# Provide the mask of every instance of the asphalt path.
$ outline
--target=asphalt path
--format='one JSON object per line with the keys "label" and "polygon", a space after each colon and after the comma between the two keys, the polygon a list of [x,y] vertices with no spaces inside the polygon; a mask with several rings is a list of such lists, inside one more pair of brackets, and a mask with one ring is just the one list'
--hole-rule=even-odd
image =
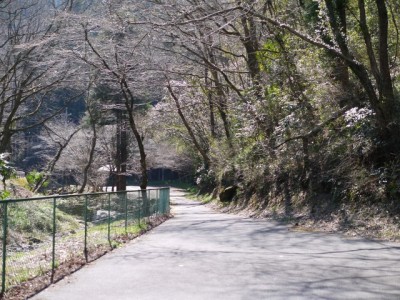
{"label": "asphalt path", "polygon": [[58,300],[147,299],[223,299],[400,299],[400,245],[357,239],[350,239],[334,234],[292,232],[286,226],[263,220],[255,220],[233,215],[218,213],[199,203],[188,200],[179,191],[173,190],[172,198],[174,217],[126,246],[115,250],[38,294],[32,299],[39,300],[54,299]]}

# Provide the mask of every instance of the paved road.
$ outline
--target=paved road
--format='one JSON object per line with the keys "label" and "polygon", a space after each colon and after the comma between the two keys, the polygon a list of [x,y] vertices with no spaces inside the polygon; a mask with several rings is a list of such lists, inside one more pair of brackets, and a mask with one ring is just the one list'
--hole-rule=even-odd
{"label": "paved road", "polygon": [[34,300],[43,300],[54,299],[58,300],[147,299],[219,299],[400,299],[400,245],[342,238],[338,235],[291,232],[284,226],[260,220],[254,220],[214,212],[202,205],[184,199],[183,195],[175,191],[173,197],[175,217],[121,249],[116,250],[49,288],[36,296]]}

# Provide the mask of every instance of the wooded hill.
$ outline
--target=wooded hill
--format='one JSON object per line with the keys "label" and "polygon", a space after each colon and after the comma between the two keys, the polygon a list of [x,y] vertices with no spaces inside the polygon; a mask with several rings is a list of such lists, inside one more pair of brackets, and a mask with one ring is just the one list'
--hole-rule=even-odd
{"label": "wooded hill", "polygon": [[[153,154],[146,152],[146,142],[172,145],[175,165],[189,171],[187,160],[197,171],[194,177],[202,192],[222,193],[224,200],[233,200],[240,206],[249,205],[259,210],[269,209],[288,217],[339,216],[346,224],[359,207],[375,207],[367,217],[385,216],[398,225],[400,182],[399,156],[400,144],[399,105],[400,95],[399,39],[400,5],[397,0],[349,0],[221,1],[217,0],[103,1],[27,1],[3,1],[1,5],[1,104],[2,131],[0,141],[2,152],[10,148],[24,128],[19,128],[20,118],[30,118],[52,97],[44,98],[57,88],[73,85],[76,95],[85,95],[87,113],[80,124],[63,136],[46,131],[61,157],[50,161],[43,169],[48,173],[64,168],[61,163],[65,146],[79,135],[69,138],[76,129],[80,131],[79,149],[85,149],[84,159],[75,170],[77,181],[84,186],[94,177],[99,166],[110,165],[110,172],[125,175],[129,164],[141,175],[141,187],[146,187],[148,166]],[[104,115],[116,110],[122,111],[125,121],[105,130]],[[128,153],[121,155],[121,145],[117,141],[124,129],[131,137],[127,144]],[[50,124],[53,114],[47,113],[48,117],[38,120],[34,125]],[[98,88],[107,86],[106,92],[99,96]],[[100,135],[111,132],[112,136],[102,139]],[[116,145],[113,150],[106,145]]]}

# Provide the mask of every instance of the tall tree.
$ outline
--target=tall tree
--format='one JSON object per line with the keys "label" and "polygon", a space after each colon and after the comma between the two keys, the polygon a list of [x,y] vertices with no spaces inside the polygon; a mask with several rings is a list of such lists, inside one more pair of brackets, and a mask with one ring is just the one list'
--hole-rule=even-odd
{"label": "tall tree", "polygon": [[51,10],[48,1],[37,0],[33,1],[2,1],[0,23],[0,50],[1,54],[0,67],[0,122],[1,126],[0,139],[0,152],[10,151],[12,138],[15,134],[27,131],[44,123],[60,112],[62,108],[53,108],[50,104],[54,99],[54,94],[70,76],[71,72],[70,68],[57,58],[52,48],[57,42],[57,24],[53,21],[57,12]]}
{"label": "tall tree", "polygon": [[149,97],[157,95],[157,89],[149,96],[148,88],[145,84],[152,80],[151,63],[151,51],[148,47],[151,37],[150,27],[130,25],[125,19],[120,17],[125,8],[124,1],[118,3],[106,2],[97,4],[95,11],[82,15],[76,14],[68,16],[75,24],[69,29],[71,33],[69,37],[77,47],[67,50],[68,54],[79,59],[96,72],[100,83],[109,85],[114,90],[118,90],[123,104],[117,107],[126,113],[129,126],[138,146],[140,157],[141,179],[140,187],[145,190],[148,184],[146,154],[144,143],[144,136],[140,131],[140,127],[137,123],[136,116],[147,105],[141,99],[148,99],[149,103],[154,100]]}
{"label": "tall tree", "polygon": [[319,1],[319,11],[326,11],[327,21],[327,28],[331,33],[331,38],[333,45],[323,41],[326,36],[326,31],[323,32],[324,36],[319,35],[311,36],[286,23],[276,18],[261,14],[255,10],[253,6],[239,6],[244,13],[249,13],[258,18],[262,21],[278,28],[283,29],[306,42],[314,46],[324,49],[333,56],[341,59],[346,66],[351,70],[358,80],[368,98],[369,103],[375,114],[381,138],[387,144],[382,150],[388,152],[387,155],[394,155],[398,146],[398,130],[399,126],[398,119],[398,104],[394,92],[394,86],[390,69],[388,28],[389,24],[389,19],[387,5],[385,1],[375,0],[375,7],[371,6],[371,10],[376,10],[377,14],[374,22],[378,29],[375,36],[377,41],[377,51],[372,50],[371,37],[371,33],[366,23],[366,16],[365,1],[362,0],[358,1],[358,9],[359,17],[358,22],[365,42],[364,46],[370,65],[368,66],[356,58],[359,54],[351,45],[344,29],[345,28],[344,7],[342,1],[335,1],[326,0],[323,4]]}

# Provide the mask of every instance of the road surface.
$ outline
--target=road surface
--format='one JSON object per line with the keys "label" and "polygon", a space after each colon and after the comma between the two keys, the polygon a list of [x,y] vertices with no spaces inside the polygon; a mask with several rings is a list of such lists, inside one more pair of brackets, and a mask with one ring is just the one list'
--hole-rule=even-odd
{"label": "road surface", "polygon": [[171,299],[175,300],[216,299],[345,299],[400,299],[400,245],[347,238],[332,234],[290,232],[286,226],[263,220],[255,220],[233,215],[217,213],[198,203],[185,199],[182,193],[173,190],[172,200],[174,217],[153,230],[122,248],[118,249],[94,262],[35,296],[33,300],[92,300],[113,299],[122,300]]}

